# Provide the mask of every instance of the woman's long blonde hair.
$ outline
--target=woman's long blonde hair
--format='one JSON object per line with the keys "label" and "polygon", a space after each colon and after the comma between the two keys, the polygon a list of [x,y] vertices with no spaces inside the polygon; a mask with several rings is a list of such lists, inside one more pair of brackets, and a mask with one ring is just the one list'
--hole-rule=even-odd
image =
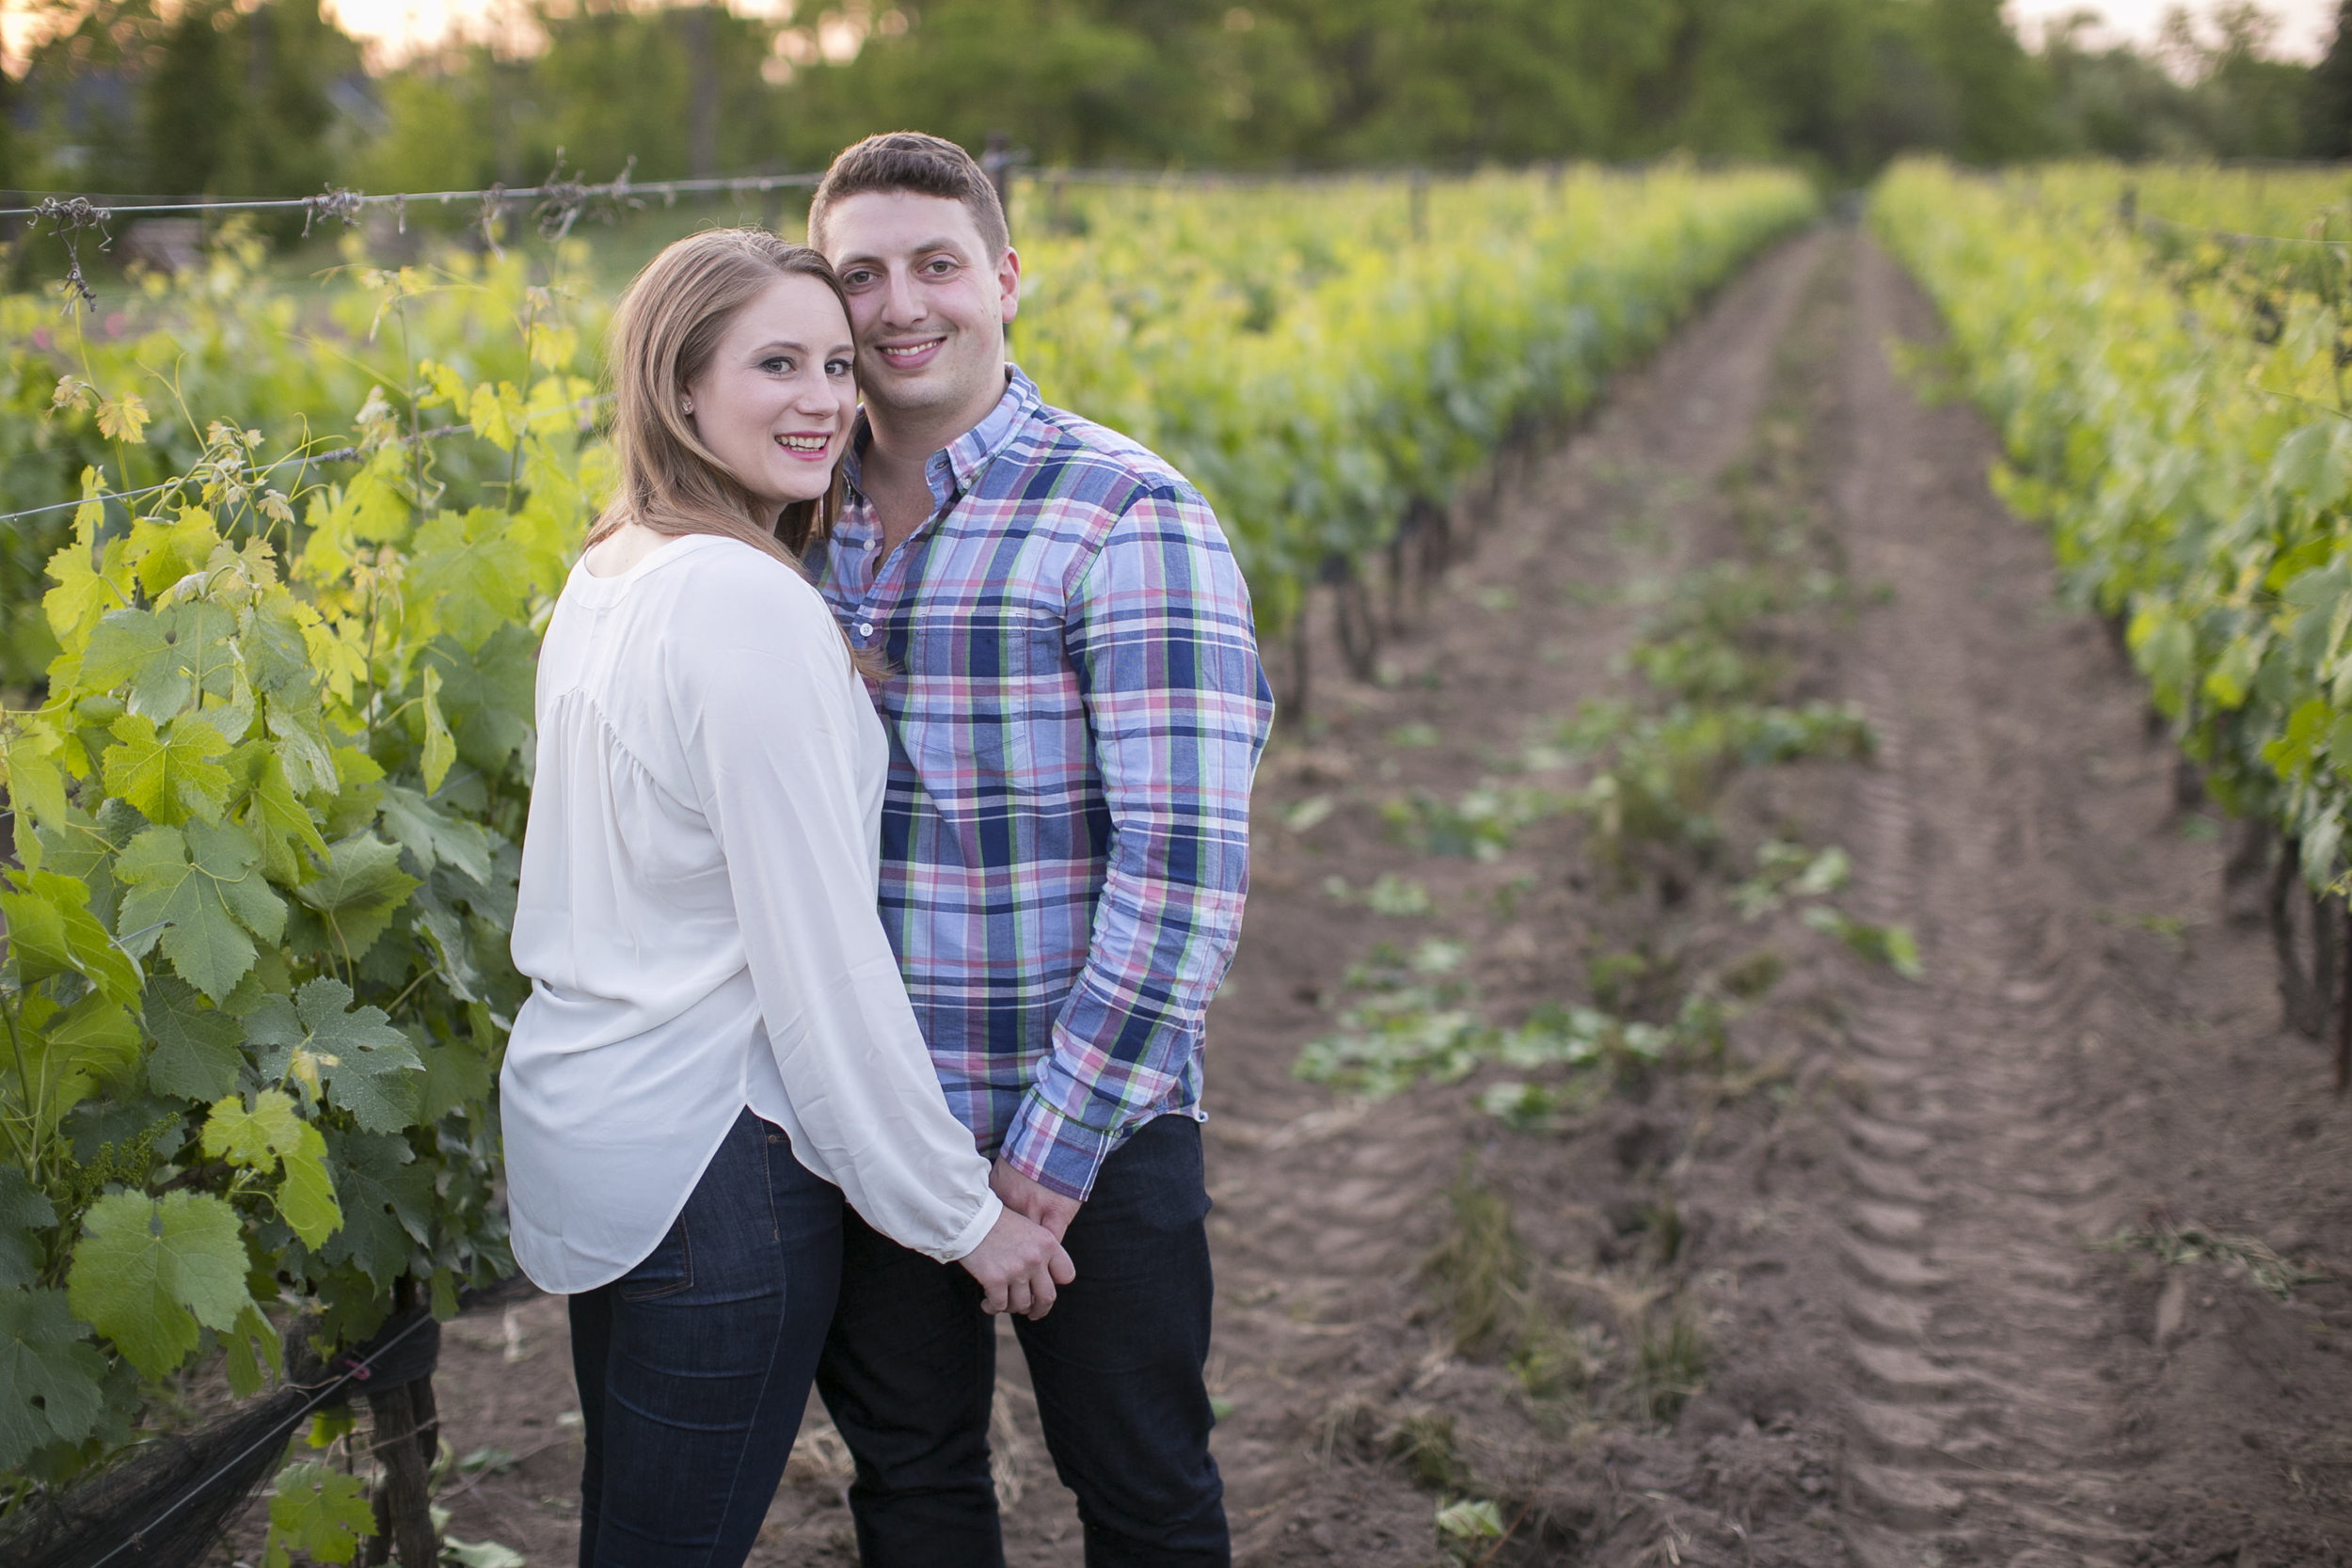
{"label": "woman's long blonde hair", "polygon": [[611,436],[620,470],[619,485],[587,536],[591,547],[629,521],[667,536],[709,533],[740,539],[801,570],[804,552],[828,539],[843,506],[845,482],[838,465],[827,492],[813,500],[791,503],[774,518],[699,437],[680,407],[688,385],[707,368],[735,314],[782,276],[819,279],[850,311],[839,278],[819,252],[758,229],[725,229],[700,232],[667,245],[635,277],[618,306],[610,332],[607,360],[616,404]]}

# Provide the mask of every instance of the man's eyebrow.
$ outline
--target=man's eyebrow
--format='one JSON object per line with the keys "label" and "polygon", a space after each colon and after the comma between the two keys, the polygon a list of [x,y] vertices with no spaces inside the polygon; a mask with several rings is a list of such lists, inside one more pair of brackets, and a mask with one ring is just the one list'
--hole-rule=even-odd
{"label": "man's eyebrow", "polygon": [[[950,236],[941,236],[927,240],[908,248],[907,254],[919,256],[944,250],[953,252],[961,260],[964,253],[960,242]],[[834,264],[837,272],[845,272],[855,266],[878,264],[882,259],[872,255],[860,254],[846,257]]]}

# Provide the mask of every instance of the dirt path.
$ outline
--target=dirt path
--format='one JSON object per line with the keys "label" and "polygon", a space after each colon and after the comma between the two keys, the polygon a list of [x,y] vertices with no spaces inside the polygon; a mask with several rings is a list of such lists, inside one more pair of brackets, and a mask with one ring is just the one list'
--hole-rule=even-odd
{"label": "dirt path", "polygon": [[[2352,1287],[2301,1276],[2352,1267],[2352,1117],[2327,1093],[2319,1048],[2280,1031],[2265,934],[2221,918],[2217,816],[2177,803],[2172,752],[2100,626],[2058,608],[2044,538],[2006,516],[1984,485],[1994,445],[1964,406],[1925,406],[1887,366],[1888,339],[1933,340],[1932,313],[1880,253],[1849,232],[1827,230],[1783,247],[1725,290],[1581,432],[1525,458],[1476,520],[1484,539],[1358,684],[1318,632],[1315,717],[1287,723],[1261,780],[1248,934],[1211,1022],[1210,1141],[1220,1311],[1211,1374],[1239,1561],[1248,1564],[2271,1564],[2342,1563],[2352,1537]],[[454,1536],[510,1543],[539,1566],[570,1560],[578,1454],[560,1303],[539,1297],[453,1323],[442,1375]],[[1629,750],[1613,808],[1595,804],[1596,755],[1564,755],[1607,724],[1628,749],[1661,682],[1714,679],[1666,659],[1720,611],[1739,654],[1727,675],[1779,725],[1858,703],[1875,752],[1669,770],[1670,820],[1637,830]],[[1613,1069],[1493,1066],[1368,1100],[1293,1076],[1301,1050],[1370,999],[1439,1033],[1459,1017],[1508,1027],[1562,1004],[1609,1012]],[[1072,1500],[1052,1478],[1009,1335],[996,1448],[1013,1564],[1077,1564]],[[756,1561],[851,1563],[838,1444],[815,1411]],[[1514,1126],[1479,1106],[1504,1077],[1558,1092]],[[1917,938],[1918,979],[1868,960],[1900,926]],[[1489,1504],[1492,1528],[1439,1535],[1441,1503]],[[1770,881],[1802,861],[1823,874],[1814,894]]]}
{"label": "dirt path", "polygon": [[1930,975],[1920,984],[1872,985],[1857,999],[1853,1033],[1871,1095],[1848,1121],[1852,1196],[1846,1208],[1852,1454],[1847,1469],[1855,1556],[1866,1564],[1916,1562],[1923,1535],[1985,1561],[2110,1563],[2136,1539],[2118,1518],[2135,1466],[2118,1446],[2117,1392],[2101,1353],[2114,1327],[2097,1308],[2101,1259],[2083,1244],[2131,1221],[2136,1196],[2084,1079],[2124,1023],[2091,918],[2120,821],[2083,810],[2082,748],[2142,754],[2134,699],[2082,623],[2048,614],[2037,541],[1950,483],[1976,443],[1902,393],[1876,342],[1897,329],[1899,282],[1875,252],[1858,268],[1857,322],[1846,368],[1859,420],[1853,464],[1838,488],[1857,571],[1899,586],[1895,602],[1861,627],[1858,688],[1880,740],[1878,770],[1859,786],[1864,841],[1859,889],[1868,919],[1907,922],[1917,931]]}
{"label": "dirt path", "polygon": [[[1881,738],[1880,768],[1858,789],[1868,853],[1860,860],[1870,917],[1913,923],[1930,971],[1923,985],[1874,985],[1857,999],[1853,1037],[1872,1087],[1867,1109],[1850,1117],[1847,1310],[1851,1374],[1851,1541],[1861,1562],[2332,1561],[2347,1536],[2341,1482],[2346,1406],[2311,1429],[2293,1409],[2346,1392],[2333,1326],[2344,1321],[2341,1285],[2306,1289],[2301,1342],[2278,1345],[2282,1310],[2244,1285],[2176,1271],[2152,1292],[2117,1256],[2084,1243],[2163,1218],[2246,1226],[2342,1259],[2344,1115],[2321,1098],[2314,1053],[2277,1035],[2277,1010],[2255,932],[2217,925],[2217,854],[2173,801],[2170,754],[2144,720],[2144,696],[2089,619],[2053,612],[2045,543],[2004,515],[1975,479],[1994,453],[1978,422],[1958,409],[1927,410],[1895,382],[1880,341],[1933,336],[1928,310],[1883,256],[1868,252],[1857,271],[1856,325],[1845,368],[1858,419],[1854,460],[1839,489],[1858,572],[1898,585],[1896,600],[1860,627],[1857,687]],[[2178,1377],[2191,1294],[2239,1322],[2211,1325],[2242,1380],[2152,1420]],[[2216,1124],[2246,1116],[2305,1122],[2303,1135],[2265,1149],[2221,1146]],[[2183,1555],[2182,1526],[2224,1535],[2211,1557]],[[2280,1189],[2317,1177],[2334,1202],[2296,1203]],[[2296,1474],[2279,1497],[2277,1464],[2247,1463],[2268,1448]],[[2185,1521],[2210,1501],[2225,1514]]]}

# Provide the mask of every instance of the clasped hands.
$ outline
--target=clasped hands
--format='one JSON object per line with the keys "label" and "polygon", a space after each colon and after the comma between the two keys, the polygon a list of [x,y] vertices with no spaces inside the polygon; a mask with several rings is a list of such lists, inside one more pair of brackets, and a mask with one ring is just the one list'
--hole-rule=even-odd
{"label": "clasped hands", "polygon": [[983,1289],[983,1312],[993,1315],[1009,1311],[1035,1320],[1044,1317],[1056,1302],[1057,1288],[1074,1280],[1075,1268],[1060,1243],[1081,1204],[1046,1188],[997,1158],[992,1168],[991,1183],[1005,1210],[977,1247],[960,1261]]}

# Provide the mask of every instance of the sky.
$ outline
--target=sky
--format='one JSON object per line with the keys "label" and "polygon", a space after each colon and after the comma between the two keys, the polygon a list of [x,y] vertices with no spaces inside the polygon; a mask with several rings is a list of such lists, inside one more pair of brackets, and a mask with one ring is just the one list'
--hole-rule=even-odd
{"label": "sky", "polygon": [[[2137,44],[2153,41],[2165,15],[2178,0],[2009,0],[2008,12],[2031,39],[2044,23],[2081,9],[2100,12],[2109,32]],[[2338,7],[2337,0],[2261,0],[2261,8],[2280,22],[2273,51],[2287,57],[2314,61],[2323,55],[2331,37]],[[2194,14],[2205,14],[2214,8],[2213,0],[2201,0],[2189,8]],[[385,4],[389,0],[347,0],[351,4]]]}

